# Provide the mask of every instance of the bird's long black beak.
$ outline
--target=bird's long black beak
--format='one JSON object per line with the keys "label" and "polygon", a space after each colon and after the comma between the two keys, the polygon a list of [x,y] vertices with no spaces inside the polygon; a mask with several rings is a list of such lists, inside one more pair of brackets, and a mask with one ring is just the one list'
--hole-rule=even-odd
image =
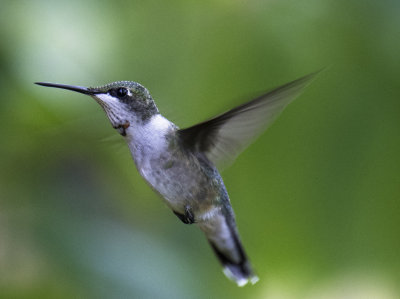
{"label": "bird's long black beak", "polygon": [[51,83],[41,82],[35,82],[35,84],[47,87],[51,87],[65,89],[77,92],[88,95],[92,95],[96,94],[101,93],[100,91],[92,88],[83,87],[79,86],[66,85],[62,84]]}

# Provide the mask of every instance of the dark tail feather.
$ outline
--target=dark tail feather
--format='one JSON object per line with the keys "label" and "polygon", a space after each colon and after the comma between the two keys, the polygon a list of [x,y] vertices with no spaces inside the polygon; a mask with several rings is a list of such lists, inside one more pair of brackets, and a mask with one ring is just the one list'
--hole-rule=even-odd
{"label": "dark tail feather", "polygon": [[240,287],[246,285],[249,281],[254,285],[259,279],[254,273],[248,260],[243,251],[243,248],[239,245],[241,252],[243,256],[239,262],[233,262],[210,241],[210,244],[219,260],[224,268],[223,271],[226,276],[230,279],[236,282]]}
{"label": "dark tail feather", "polygon": [[243,286],[250,282],[254,284],[259,280],[253,271],[249,261],[245,253],[235,226],[233,222],[228,224],[223,218],[225,225],[219,226],[219,230],[214,226],[212,230],[207,230],[206,236],[217,257],[224,268],[223,271],[228,278],[236,282],[239,286]]}

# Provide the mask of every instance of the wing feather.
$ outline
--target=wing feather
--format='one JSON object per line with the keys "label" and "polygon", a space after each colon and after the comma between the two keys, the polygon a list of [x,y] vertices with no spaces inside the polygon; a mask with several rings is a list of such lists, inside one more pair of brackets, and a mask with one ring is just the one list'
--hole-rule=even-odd
{"label": "wing feather", "polygon": [[238,154],[260,135],[277,117],[289,103],[293,101],[312,80],[318,72],[314,72],[270,91],[253,100],[232,109],[218,116],[188,128],[182,129],[178,131],[181,140],[184,144],[184,146],[192,150],[204,152],[210,161],[219,166],[228,164],[234,161]]}

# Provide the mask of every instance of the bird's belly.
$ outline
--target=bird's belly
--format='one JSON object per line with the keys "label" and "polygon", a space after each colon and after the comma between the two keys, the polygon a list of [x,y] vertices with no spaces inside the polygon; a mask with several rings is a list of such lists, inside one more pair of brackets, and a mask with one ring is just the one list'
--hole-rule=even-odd
{"label": "bird's belly", "polygon": [[212,201],[216,194],[212,179],[205,174],[201,169],[194,167],[190,167],[184,162],[177,160],[169,160],[164,163],[160,163],[159,159],[158,162],[151,161],[145,166],[140,168],[140,173],[145,179],[163,198],[168,206],[176,212],[184,212],[185,206],[189,205],[196,209],[202,209],[211,204]]}

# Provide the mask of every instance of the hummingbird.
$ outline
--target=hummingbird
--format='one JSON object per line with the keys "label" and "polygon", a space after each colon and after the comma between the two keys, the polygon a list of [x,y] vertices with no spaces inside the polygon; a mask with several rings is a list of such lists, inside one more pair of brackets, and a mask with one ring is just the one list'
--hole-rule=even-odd
{"label": "hummingbird", "polygon": [[52,83],[34,82],[39,85],[70,90],[90,96],[102,107],[113,127],[126,141],[138,171],[144,179],[161,197],[165,203],[184,224],[196,224],[204,233],[216,256],[222,265],[226,276],[241,286],[258,281],[240,240],[234,214],[226,188],[217,167],[233,161],[239,153],[253,141],[273,122],[286,106],[298,96],[304,88],[315,77],[316,73],[312,73],[274,89],[213,118],[187,128],[182,129],[161,115],[149,91],[139,83],[130,81],[119,81],[97,87],[85,87]]}

